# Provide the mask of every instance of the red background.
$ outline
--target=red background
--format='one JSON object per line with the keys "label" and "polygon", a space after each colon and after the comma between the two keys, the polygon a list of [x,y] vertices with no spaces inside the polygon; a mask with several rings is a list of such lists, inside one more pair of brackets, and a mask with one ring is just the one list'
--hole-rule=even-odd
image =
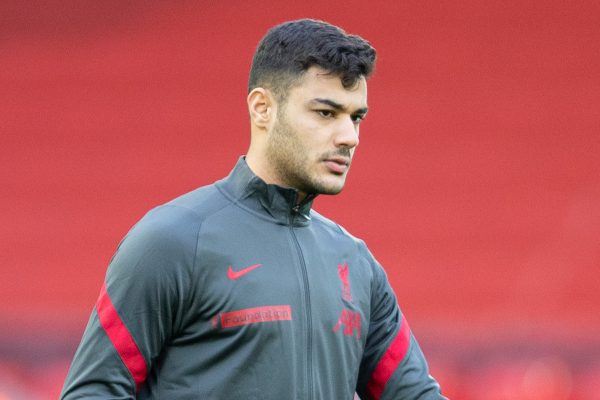
{"label": "red background", "polygon": [[100,288],[108,261],[122,236],[149,208],[226,175],[249,144],[249,125],[245,107],[246,82],[254,47],[270,26],[286,20],[304,17],[323,19],[367,38],[378,50],[379,62],[369,85],[369,115],[361,130],[361,141],[345,191],[339,196],[318,198],[315,208],[336,220],[367,243],[388,272],[403,309],[448,395],[464,399],[599,399],[600,370],[600,5],[593,1],[497,1],[299,2],[231,1],[227,2],[74,1],[0,2],[0,244],[0,398],[55,398]]}

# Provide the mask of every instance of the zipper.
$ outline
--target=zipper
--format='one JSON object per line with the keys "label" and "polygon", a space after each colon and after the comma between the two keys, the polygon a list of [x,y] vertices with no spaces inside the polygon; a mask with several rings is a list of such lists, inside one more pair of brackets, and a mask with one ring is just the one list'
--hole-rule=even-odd
{"label": "zipper", "polygon": [[304,294],[306,313],[307,337],[306,341],[307,347],[307,368],[306,366],[307,378],[308,394],[309,398],[313,398],[313,387],[312,364],[312,321],[311,306],[309,285],[306,264],[300,245],[294,230],[294,221],[299,211],[299,205],[292,208],[292,212],[290,216],[290,223],[289,228],[299,256],[304,290]]}

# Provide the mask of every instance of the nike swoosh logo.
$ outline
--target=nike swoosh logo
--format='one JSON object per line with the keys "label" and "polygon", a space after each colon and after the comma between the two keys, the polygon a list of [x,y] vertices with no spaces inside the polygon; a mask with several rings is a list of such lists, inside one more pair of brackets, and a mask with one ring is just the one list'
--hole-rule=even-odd
{"label": "nike swoosh logo", "polygon": [[237,271],[233,270],[231,265],[228,267],[227,276],[230,280],[236,280],[240,278],[255,269],[263,265],[261,264],[255,264],[241,270]]}

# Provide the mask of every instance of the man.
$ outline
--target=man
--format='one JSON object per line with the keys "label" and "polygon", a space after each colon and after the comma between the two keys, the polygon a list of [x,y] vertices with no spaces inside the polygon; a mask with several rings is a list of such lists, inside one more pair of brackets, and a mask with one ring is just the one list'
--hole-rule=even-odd
{"label": "man", "polygon": [[362,399],[442,399],[437,383],[429,376],[426,362],[401,313],[384,271],[361,241],[310,208],[317,194],[336,194],[342,190],[359,137],[359,126],[367,111],[367,83],[375,62],[375,51],[363,38],[345,34],[341,29],[317,20],[298,20],[275,26],[260,42],[252,64],[247,102],[251,121],[251,144],[246,157],[242,157],[228,177],[178,198],[149,212],[125,237],[112,260],[98,300],[66,380],[61,398],[226,399],[352,399],[356,391]]}

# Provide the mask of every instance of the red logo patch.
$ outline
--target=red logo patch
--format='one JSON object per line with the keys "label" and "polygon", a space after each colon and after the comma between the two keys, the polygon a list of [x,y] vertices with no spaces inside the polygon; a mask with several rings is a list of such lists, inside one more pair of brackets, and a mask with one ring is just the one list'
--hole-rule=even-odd
{"label": "red logo patch", "polygon": [[353,336],[356,329],[357,334],[357,338],[360,339],[361,319],[360,313],[352,311],[347,309],[343,309],[337,323],[334,327],[332,331],[337,332],[342,325],[344,325],[343,333],[347,336]]}
{"label": "red logo patch", "polygon": [[347,264],[339,264],[338,266],[338,270],[341,282],[342,282],[342,298],[350,302],[352,301],[352,297],[348,276],[348,272],[349,272]]}
{"label": "red logo patch", "polygon": [[224,328],[229,328],[239,326],[265,322],[278,321],[292,320],[292,316],[291,307],[288,305],[283,305],[279,306],[267,306],[251,308],[228,312],[223,313],[220,315],[221,325]]}

